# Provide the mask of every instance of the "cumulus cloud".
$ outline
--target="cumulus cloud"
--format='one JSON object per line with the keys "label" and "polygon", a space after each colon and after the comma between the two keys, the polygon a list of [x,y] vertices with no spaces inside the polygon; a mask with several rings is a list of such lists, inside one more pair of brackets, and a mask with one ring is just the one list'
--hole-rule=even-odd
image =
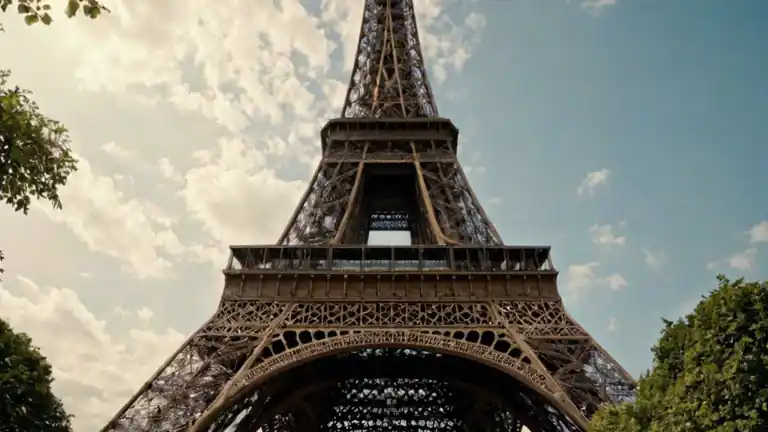
{"label": "cumulus cloud", "polygon": [[570,265],[565,272],[564,277],[564,281],[562,285],[566,299],[574,302],[579,300],[585,296],[590,291],[596,288],[605,287],[613,291],[621,290],[629,285],[621,274],[615,273],[605,276],[598,275],[597,270],[601,265],[598,261],[594,261],[584,264],[580,264]]}
{"label": "cumulus cloud", "polygon": [[594,195],[595,190],[600,186],[606,184],[611,171],[605,168],[600,170],[587,173],[585,177],[581,182],[577,188],[577,194],[580,195],[587,194],[591,196]]}
{"label": "cumulus cloud", "polygon": [[592,235],[592,239],[595,244],[609,246],[622,246],[626,244],[626,236],[616,236],[613,232],[611,225],[601,225],[595,224],[588,230]]}
{"label": "cumulus cloud", "polygon": [[28,333],[52,365],[54,378],[53,391],[61,396],[66,409],[75,416],[73,425],[76,431],[98,430],[138,387],[183,341],[183,336],[173,329],[153,330],[142,328],[129,327],[123,331],[113,331],[105,319],[96,316],[84,305],[76,291],[68,288],[44,287],[25,277],[17,276],[14,281],[8,281],[7,286],[0,285],[0,308],[4,316],[16,330]]}
{"label": "cumulus cloud", "polygon": [[121,159],[128,159],[134,156],[133,152],[130,151],[119,145],[113,141],[111,141],[101,146],[101,150],[108,154],[112,155]]}
{"label": "cumulus cloud", "polygon": [[581,3],[581,7],[586,10],[594,14],[598,14],[608,7],[617,5],[618,0],[583,0]]}
{"label": "cumulus cloud", "polygon": [[724,265],[737,270],[749,270],[755,267],[757,254],[757,248],[752,247],[740,252],[732,255],[724,259],[725,260],[714,261],[707,264],[707,269],[712,270],[716,270]]}
{"label": "cumulus cloud", "polygon": [[187,208],[192,216],[198,219],[215,239],[225,244],[235,244],[245,241],[256,243],[270,243],[278,240],[275,236],[286,224],[305,187],[302,181],[287,182],[278,179],[274,170],[270,168],[262,155],[251,148],[242,140],[221,140],[217,149],[206,153],[204,157],[207,162],[189,170],[186,175],[186,186],[182,193]]}
{"label": "cumulus cloud", "polygon": [[139,309],[136,311],[136,315],[138,319],[144,322],[148,322],[154,316],[154,312],[146,306]]}
{"label": "cumulus cloud", "polygon": [[663,267],[666,261],[664,254],[660,252],[654,252],[647,249],[641,249],[644,256],[645,263],[651,267],[658,268]]}
{"label": "cumulus cloud", "polygon": [[[235,0],[215,9],[202,0],[150,3],[116,0],[109,2],[113,13],[93,21],[61,20],[43,31],[10,20],[0,43],[4,66],[12,69],[21,86],[32,89],[44,112],[68,125],[81,163],[62,192],[63,212],[40,206],[36,214],[11,220],[15,232],[40,233],[46,245],[46,272],[34,275],[39,284],[13,274],[26,265],[9,262],[6,286],[0,289],[0,309],[17,329],[28,332],[53,363],[57,392],[74,415],[76,431],[97,430],[182,341],[180,331],[168,329],[168,322],[180,322],[189,331],[215,306],[216,288],[207,278],[211,268],[194,264],[203,261],[222,266],[227,244],[273,243],[286,223],[319,159],[319,129],[325,121],[339,114],[357,41],[363,2],[356,0],[323,0],[306,9],[299,0],[276,2]],[[486,20],[454,0],[420,0],[416,5],[423,47],[433,86],[438,87],[466,65]],[[39,256],[27,242],[14,242],[4,251],[15,256]],[[166,298],[175,301],[172,311],[161,310]],[[10,229],[3,218],[0,229]]]}
{"label": "cumulus cloud", "polygon": [[741,270],[746,270],[750,269],[754,267],[757,254],[757,248],[748,248],[742,252],[734,254],[726,259],[726,261],[731,268]]}
{"label": "cumulus cloud", "polygon": [[54,221],[64,224],[84,242],[91,250],[106,254],[121,262],[125,270],[140,278],[166,278],[172,275],[171,264],[164,255],[182,254],[184,249],[173,230],[168,226],[174,223],[162,209],[148,201],[135,198],[127,198],[117,187],[112,177],[96,174],[88,160],[80,156],[78,171],[72,174],[67,184],[61,191],[61,199],[66,205],[66,211],[57,211],[43,204],[38,207]]}
{"label": "cumulus cloud", "polygon": [[762,221],[751,227],[747,232],[751,243],[755,243],[768,242],[768,220]]}
{"label": "cumulus cloud", "polygon": [[622,275],[616,273],[608,276],[604,279],[607,284],[611,290],[616,291],[620,290],[628,285],[627,281],[626,281]]}

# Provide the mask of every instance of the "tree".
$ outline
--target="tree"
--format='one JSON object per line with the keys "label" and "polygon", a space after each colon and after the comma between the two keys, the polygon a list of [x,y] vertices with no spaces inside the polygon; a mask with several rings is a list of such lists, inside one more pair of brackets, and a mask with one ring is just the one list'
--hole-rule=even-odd
{"label": "tree", "polygon": [[52,382],[51,367],[47,360],[31,342],[30,338],[25,333],[16,333],[6,321],[0,319],[0,432],[24,432],[29,431],[52,432],[71,432],[70,417],[65,411],[61,402],[51,391],[50,386]]}
{"label": "tree", "polygon": [[654,357],[652,370],[639,379],[636,402],[602,408],[593,418],[590,428],[592,432],[659,432],[666,431],[701,432],[742,432],[759,431],[768,424],[768,282],[746,282],[742,279],[731,281],[722,275],[718,275],[719,286],[701,301],[692,313],[674,322],[665,320],[660,339],[652,349]]}
{"label": "tree", "polygon": [[[29,25],[35,24],[39,22],[48,25],[54,20],[49,12],[53,9],[50,4],[50,0],[0,0],[0,11],[5,12],[15,4],[17,12],[24,16],[24,21]],[[80,10],[86,16],[92,19],[98,18],[102,11],[109,11],[98,0],[68,0],[65,9],[66,16],[70,18],[75,16]]]}
{"label": "tree", "polygon": [[[37,105],[30,98],[31,93],[17,86],[11,88],[8,83],[9,71],[0,69],[0,200],[10,205],[15,211],[28,212],[32,199],[48,200],[57,210],[62,207],[58,191],[66,182],[70,174],[75,171],[77,162],[70,149],[67,129],[58,122],[47,117],[40,112]],[[14,7],[29,26],[41,22],[47,25],[52,23],[50,0],[0,0],[0,9],[4,12]],[[68,0],[64,12],[67,17],[72,17],[80,13],[95,20],[107,8],[95,0]],[[0,262],[4,258],[0,250]]]}

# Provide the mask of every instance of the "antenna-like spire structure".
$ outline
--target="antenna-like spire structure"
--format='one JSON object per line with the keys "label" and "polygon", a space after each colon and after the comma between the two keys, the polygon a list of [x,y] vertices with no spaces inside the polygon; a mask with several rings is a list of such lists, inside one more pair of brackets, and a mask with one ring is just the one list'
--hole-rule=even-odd
{"label": "antenna-like spire structure", "polygon": [[428,81],[419,40],[412,0],[365,0],[361,30],[350,81],[341,115],[343,117],[405,118],[424,117],[436,117],[439,113]]}

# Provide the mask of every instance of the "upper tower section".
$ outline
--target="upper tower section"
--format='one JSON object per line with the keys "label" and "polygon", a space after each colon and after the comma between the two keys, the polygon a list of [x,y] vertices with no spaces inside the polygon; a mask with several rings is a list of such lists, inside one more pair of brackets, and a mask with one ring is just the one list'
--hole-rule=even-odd
{"label": "upper tower section", "polygon": [[361,29],[351,77],[342,111],[341,117],[403,118],[434,117],[438,116],[437,107],[429,84],[421,50],[412,0],[365,0]]}

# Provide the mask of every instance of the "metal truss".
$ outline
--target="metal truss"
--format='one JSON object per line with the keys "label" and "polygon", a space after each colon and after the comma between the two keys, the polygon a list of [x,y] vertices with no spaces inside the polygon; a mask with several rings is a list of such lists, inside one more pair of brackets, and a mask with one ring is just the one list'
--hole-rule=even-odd
{"label": "metal truss", "polygon": [[[411,231],[414,244],[485,245],[500,245],[502,241],[469,184],[456,155],[456,141],[458,132],[448,119],[381,121],[362,120],[330,121],[323,131],[323,157],[297,209],[279,240],[278,244],[364,244],[370,229],[406,229]],[[388,175],[377,175],[385,165]],[[378,211],[370,210],[378,205]]]}
{"label": "metal truss", "polygon": [[[408,422],[424,420],[423,431],[464,430],[459,416],[472,412],[458,401],[478,399],[474,394],[484,389],[494,392],[494,418],[507,416],[535,431],[583,430],[587,419],[601,404],[624,402],[633,396],[634,381],[564,310],[561,301],[549,301],[437,302],[326,302],[308,303],[237,301],[223,301],[216,315],[175,353],[104,430],[115,431],[239,430],[290,431],[318,430],[339,431],[376,429],[380,431],[421,430]],[[443,362],[464,359],[463,373],[451,372]],[[330,362],[327,366],[308,366],[313,377],[298,379],[301,365],[320,365]],[[507,376],[510,386],[493,390],[491,383]],[[379,363],[364,359],[376,357],[376,347],[396,346],[402,349],[378,351]],[[382,368],[382,362],[400,365],[388,372]],[[334,376],[329,370],[346,371],[346,376]],[[324,381],[324,389],[308,388]],[[426,350],[434,354],[405,355]],[[482,378],[500,372],[496,378]],[[511,427],[490,430],[517,430]]]}
{"label": "metal truss", "polygon": [[[305,432],[402,431],[417,432],[517,432],[524,426],[533,432],[586,431],[587,421],[600,406],[633,399],[635,381],[564,311],[548,247],[505,246],[472,190],[457,158],[458,129],[448,120],[439,118],[422,59],[412,0],[365,0],[364,14],[352,76],[340,118],[332,120],[321,130],[322,158],[303,197],[276,245],[232,247],[218,311],[173,354],[111,420],[102,432],[222,431]],[[372,230],[410,230],[412,247],[370,247],[365,245]]]}
{"label": "metal truss", "polygon": [[351,77],[342,111],[341,117],[399,118],[425,117],[434,117],[438,115],[436,104],[427,77],[422,55],[412,0],[365,0],[361,30]]}

